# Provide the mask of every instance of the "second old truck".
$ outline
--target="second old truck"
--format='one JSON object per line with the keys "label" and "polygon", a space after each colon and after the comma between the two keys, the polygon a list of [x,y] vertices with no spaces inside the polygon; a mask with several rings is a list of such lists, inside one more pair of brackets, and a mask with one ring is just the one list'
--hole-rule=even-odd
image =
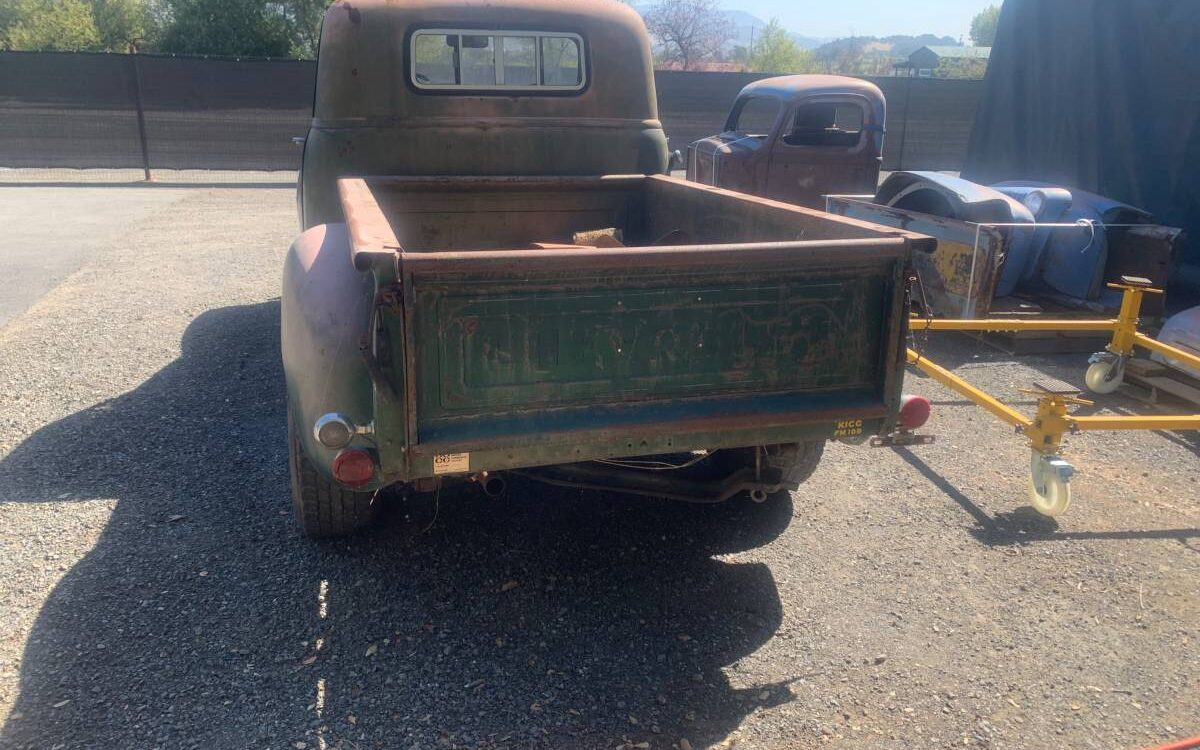
{"label": "second old truck", "polygon": [[860,440],[914,423],[900,412],[910,255],[932,249],[924,236],[666,177],[669,156],[657,111],[649,40],[637,12],[621,3],[512,0],[504,3],[367,0],[333,4],[324,20],[313,123],[305,145],[300,202],[304,231],[286,256],[282,300],[282,348],[287,383],[293,493],[299,524],[308,536],[330,536],[356,531],[372,521],[377,489],[398,484],[431,491],[444,481],[474,479],[489,495],[501,492],[509,472],[556,484],[699,502],[745,497],[758,501],[796,487],[814,471],[827,439]]}

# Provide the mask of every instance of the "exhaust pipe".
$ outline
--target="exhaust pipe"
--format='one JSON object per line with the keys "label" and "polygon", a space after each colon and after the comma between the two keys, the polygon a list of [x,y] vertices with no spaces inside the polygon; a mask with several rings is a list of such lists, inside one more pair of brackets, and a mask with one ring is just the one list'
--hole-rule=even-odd
{"label": "exhaust pipe", "polygon": [[476,473],[470,477],[472,481],[479,485],[484,495],[493,499],[501,497],[505,494],[507,486],[505,479],[501,475],[490,474],[486,471]]}
{"label": "exhaust pipe", "polygon": [[490,498],[499,498],[505,494],[507,487],[506,482],[503,477],[496,475],[488,477],[482,484],[484,494]]}

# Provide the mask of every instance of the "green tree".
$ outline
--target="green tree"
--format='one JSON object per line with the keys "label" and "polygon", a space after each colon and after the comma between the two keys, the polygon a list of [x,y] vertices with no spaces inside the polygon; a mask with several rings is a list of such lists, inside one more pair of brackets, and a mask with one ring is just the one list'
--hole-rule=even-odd
{"label": "green tree", "polygon": [[778,20],[773,18],[761,32],[753,48],[749,53],[747,62],[750,70],[755,72],[776,73],[800,73],[811,72],[816,69],[815,59],[811,53],[802,49],[794,42]]}
{"label": "green tree", "polygon": [[181,53],[268,57],[287,57],[293,52],[288,20],[278,4],[260,0],[164,0],[169,20],[158,45],[162,51]]}
{"label": "green tree", "polygon": [[0,46],[17,49],[89,50],[128,51],[132,43],[140,46],[153,37],[154,16],[148,0],[0,0]]}
{"label": "green tree", "polygon": [[999,5],[991,5],[983,10],[974,17],[970,26],[970,37],[974,45],[989,47],[993,45],[995,39],[1000,11]]}
{"label": "green tree", "polygon": [[93,0],[93,14],[101,45],[105,50],[118,52],[127,51],[132,47],[140,49],[148,45],[154,38],[154,18],[150,8],[145,0]]}
{"label": "green tree", "polygon": [[267,57],[312,57],[316,55],[321,18],[330,0],[158,0],[162,7],[162,30],[156,46],[160,51],[177,53]]}
{"label": "green tree", "polygon": [[4,42],[6,31],[17,21],[17,12],[16,3],[12,0],[0,0],[0,46]]}
{"label": "green tree", "polygon": [[980,79],[985,77],[987,66],[987,60],[969,58],[967,59],[943,59],[934,71],[934,77],[941,78]]}
{"label": "green tree", "polygon": [[318,51],[321,24],[325,12],[331,0],[287,0],[283,5],[291,29],[292,43],[291,56],[305,58],[315,58]]}
{"label": "green tree", "polygon": [[99,37],[91,4],[82,0],[0,0],[0,46],[9,49],[74,51],[100,48]]}

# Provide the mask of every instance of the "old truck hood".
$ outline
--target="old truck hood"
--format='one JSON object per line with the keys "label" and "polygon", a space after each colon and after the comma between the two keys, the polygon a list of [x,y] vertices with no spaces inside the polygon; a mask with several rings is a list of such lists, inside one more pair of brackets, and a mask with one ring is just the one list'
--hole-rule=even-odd
{"label": "old truck hood", "polygon": [[741,164],[752,154],[761,148],[765,141],[763,137],[748,136],[732,132],[725,132],[689,144],[687,166],[687,178],[692,181],[710,185],[719,185],[720,170],[730,162]]}

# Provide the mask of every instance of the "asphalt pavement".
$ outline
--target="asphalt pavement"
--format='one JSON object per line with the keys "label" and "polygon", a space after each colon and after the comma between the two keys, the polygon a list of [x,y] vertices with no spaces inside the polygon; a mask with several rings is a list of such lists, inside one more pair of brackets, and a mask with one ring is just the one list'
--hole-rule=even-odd
{"label": "asphalt pavement", "polygon": [[152,213],[168,211],[170,205],[181,198],[181,193],[167,189],[102,186],[93,188],[58,188],[0,187],[0,327],[25,310],[76,269],[98,249],[120,242],[122,233]]}

